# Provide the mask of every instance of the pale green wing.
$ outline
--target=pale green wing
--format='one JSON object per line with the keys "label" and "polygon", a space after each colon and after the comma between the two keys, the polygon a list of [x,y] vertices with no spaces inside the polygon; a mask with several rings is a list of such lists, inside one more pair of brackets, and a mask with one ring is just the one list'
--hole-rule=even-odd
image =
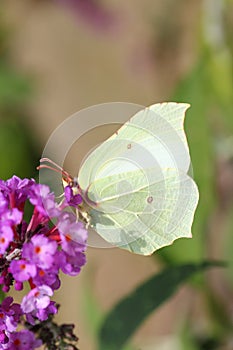
{"label": "pale green wing", "polygon": [[170,245],[175,240],[182,237],[191,237],[191,227],[195,210],[198,202],[198,190],[193,180],[187,174],[178,172],[176,169],[167,169],[163,171],[163,176],[157,174],[157,169],[144,169],[142,170],[134,171],[97,180],[89,187],[88,196],[91,200],[97,203],[97,207],[90,209],[91,223],[95,230],[106,240],[112,244],[135,253],[146,255],[152,254],[156,250],[164,246]]}
{"label": "pale green wing", "polygon": [[184,124],[185,114],[186,110],[190,107],[190,105],[185,103],[180,103],[170,102],[168,103],[160,103],[152,105],[148,108],[158,114],[170,124],[178,134],[183,143],[186,148],[187,149],[188,149],[188,145],[186,137],[184,130]]}
{"label": "pale green wing", "polygon": [[186,139],[183,127],[185,112],[189,105],[182,103],[163,103],[153,105],[139,112],[135,115],[127,122],[112,136],[93,151],[86,159],[81,167],[79,174],[79,184],[83,191],[87,190],[90,184],[99,179],[126,172],[133,171],[143,168],[157,168],[159,173],[164,168],[176,168],[187,173],[190,163],[190,158]]}

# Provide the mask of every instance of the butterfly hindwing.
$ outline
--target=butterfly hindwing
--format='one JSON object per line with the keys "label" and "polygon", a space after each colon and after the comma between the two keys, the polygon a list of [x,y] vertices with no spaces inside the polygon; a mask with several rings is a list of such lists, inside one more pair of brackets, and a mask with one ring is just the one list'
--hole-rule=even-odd
{"label": "butterfly hindwing", "polygon": [[[112,244],[139,254],[148,255],[152,253],[156,250],[171,243],[178,238],[183,237],[191,237],[191,226],[193,219],[193,214],[197,204],[198,198],[198,190],[193,180],[184,173],[180,173],[173,169],[165,169],[163,179],[158,179],[152,183],[146,183],[146,179],[139,185],[142,176],[141,172],[137,171],[131,174],[127,173],[119,179],[118,175],[114,175],[110,179],[104,178],[91,185],[89,194],[91,199],[97,201],[97,207],[91,209],[91,223],[99,234],[105,239]],[[118,180],[121,185],[123,177],[127,186],[120,191],[115,186]],[[139,184],[131,191],[127,191],[131,186],[135,186],[135,183]],[[148,172],[151,173],[152,169]]]}

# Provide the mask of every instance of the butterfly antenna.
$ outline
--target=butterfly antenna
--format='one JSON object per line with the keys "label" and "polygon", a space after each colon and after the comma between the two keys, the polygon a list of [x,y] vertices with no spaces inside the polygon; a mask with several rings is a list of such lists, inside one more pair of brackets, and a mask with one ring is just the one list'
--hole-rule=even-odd
{"label": "butterfly antenna", "polygon": [[44,168],[52,170],[62,175],[62,176],[67,182],[71,182],[73,180],[70,174],[67,172],[60,166],[53,161],[48,158],[41,158],[40,161],[40,163],[46,163],[46,162],[51,164],[52,165],[45,164],[41,164],[35,169],[39,170]]}

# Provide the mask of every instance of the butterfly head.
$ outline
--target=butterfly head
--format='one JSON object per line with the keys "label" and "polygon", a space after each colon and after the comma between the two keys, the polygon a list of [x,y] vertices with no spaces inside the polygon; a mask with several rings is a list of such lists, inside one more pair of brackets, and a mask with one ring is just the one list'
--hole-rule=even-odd
{"label": "butterfly head", "polygon": [[78,178],[74,177],[74,179],[70,174],[57,164],[48,158],[44,158],[40,159],[40,164],[37,168],[37,170],[43,169],[44,168],[49,169],[58,173],[62,175],[62,182],[64,189],[65,193],[65,197],[69,203],[69,197],[72,197],[78,195],[79,197],[79,201],[76,200],[76,202],[81,202],[81,198],[82,196],[80,187],[78,183]]}
{"label": "butterfly head", "polygon": [[40,161],[40,165],[36,168],[39,170],[44,168],[52,170],[61,174],[62,176],[62,182],[64,190],[64,196],[66,201],[70,206],[75,208],[77,212],[77,217],[88,227],[90,223],[90,218],[88,212],[88,206],[84,198],[85,196],[82,191],[79,185],[77,177],[72,177],[70,174],[57,164],[48,158],[42,158]]}

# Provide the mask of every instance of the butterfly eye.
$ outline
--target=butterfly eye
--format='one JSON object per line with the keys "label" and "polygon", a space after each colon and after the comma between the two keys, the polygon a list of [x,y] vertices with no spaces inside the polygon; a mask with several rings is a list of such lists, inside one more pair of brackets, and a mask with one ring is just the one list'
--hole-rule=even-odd
{"label": "butterfly eye", "polygon": [[72,181],[72,187],[80,188],[78,182],[78,178],[76,177],[74,177]]}

